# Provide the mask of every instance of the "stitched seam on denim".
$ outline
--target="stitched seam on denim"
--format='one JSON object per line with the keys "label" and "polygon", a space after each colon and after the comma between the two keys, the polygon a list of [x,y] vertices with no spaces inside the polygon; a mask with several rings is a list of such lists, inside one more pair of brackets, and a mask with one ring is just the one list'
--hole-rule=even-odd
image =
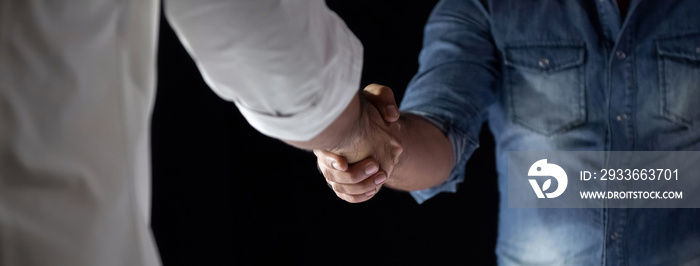
{"label": "stitched seam on denim", "polygon": [[658,41],[662,41],[676,39],[683,39],[688,37],[698,35],[696,36],[700,37],[700,31],[684,31],[686,32],[681,32],[677,33],[660,35],[655,39]]}
{"label": "stitched seam on denim", "polygon": [[[540,72],[551,73],[564,70],[582,65],[585,60],[585,44],[581,43],[580,45],[569,45],[547,44],[511,45],[507,45],[504,49],[504,64],[509,66],[520,67],[533,70]],[[539,58],[533,58],[532,62],[524,62],[520,60],[516,60],[514,54],[518,54],[518,51],[527,51],[533,49],[547,49],[549,48],[566,49],[566,55],[572,55],[570,59],[562,63],[556,64],[544,68],[538,65],[536,60]]]}
{"label": "stitched seam on denim", "polygon": [[682,58],[694,61],[700,60],[700,53],[695,52],[691,51],[687,51],[679,50],[673,47],[673,44],[686,39],[700,39],[700,31],[694,31],[690,32],[686,32],[660,36],[655,39],[657,51],[659,54],[664,56]]}
{"label": "stitched seam on denim", "polygon": [[659,71],[658,73],[659,77],[659,89],[661,102],[660,103],[661,115],[667,119],[671,121],[687,127],[689,127],[693,125],[692,119],[687,119],[678,114],[677,114],[668,109],[668,95],[670,86],[667,75],[667,60],[671,60],[668,55],[661,53],[663,44],[658,38],[656,41],[656,46],[658,54],[657,56]]}

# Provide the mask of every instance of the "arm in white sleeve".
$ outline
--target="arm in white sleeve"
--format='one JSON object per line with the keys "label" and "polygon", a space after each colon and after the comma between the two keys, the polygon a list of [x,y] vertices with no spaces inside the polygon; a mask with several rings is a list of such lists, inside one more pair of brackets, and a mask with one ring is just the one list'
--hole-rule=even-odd
{"label": "arm in white sleeve", "polygon": [[210,0],[204,1],[170,0],[165,3],[166,16],[185,47],[194,59],[208,85],[222,98],[233,101],[250,124],[263,134],[280,139],[292,141],[307,141],[319,134],[340,115],[358,90],[362,64],[362,45],[337,15],[328,9],[323,0],[297,0],[293,1],[271,0]]}

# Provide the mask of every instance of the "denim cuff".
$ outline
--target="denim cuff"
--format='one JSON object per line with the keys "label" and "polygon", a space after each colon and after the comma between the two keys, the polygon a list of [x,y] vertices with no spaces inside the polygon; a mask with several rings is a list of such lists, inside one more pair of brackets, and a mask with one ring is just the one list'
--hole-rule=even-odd
{"label": "denim cuff", "polygon": [[412,191],[409,193],[419,205],[427,200],[442,192],[448,192],[455,193],[457,190],[457,185],[464,181],[466,161],[470,158],[472,153],[478,148],[478,142],[473,138],[469,136],[466,132],[462,132],[455,127],[450,126],[451,122],[447,119],[439,116],[418,110],[403,110],[404,112],[414,114],[422,117],[429,121],[439,128],[447,137],[451,143],[453,150],[454,166],[447,180],[441,184],[424,190]]}

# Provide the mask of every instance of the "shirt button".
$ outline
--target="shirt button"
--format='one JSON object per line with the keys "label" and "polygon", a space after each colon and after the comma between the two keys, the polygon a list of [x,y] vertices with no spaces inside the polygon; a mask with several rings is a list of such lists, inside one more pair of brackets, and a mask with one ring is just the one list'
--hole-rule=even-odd
{"label": "shirt button", "polygon": [[615,232],[611,234],[610,237],[612,240],[615,240],[619,238],[619,234],[616,232]]}
{"label": "shirt button", "polygon": [[624,60],[626,58],[626,54],[625,53],[621,51],[617,51],[616,53],[616,57],[621,60]]}
{"label": "shirt button", "polygon": [[619,121],[624,121],[628,119],[628,116],[626,114],[622,113],[622,114],[617,115],[616,120]]}
{"label": "shirt button", "polygon": [[697,52],[695,53],[700,53],[700,46],[699,46],[697,47],[696,47],[695,51]]}
{"label": "shirt button", "polygon": [[547,58],[543,58],[538,61],[538,63],[539,67],[543,68],[547,68],[549,66],[550,62]]}

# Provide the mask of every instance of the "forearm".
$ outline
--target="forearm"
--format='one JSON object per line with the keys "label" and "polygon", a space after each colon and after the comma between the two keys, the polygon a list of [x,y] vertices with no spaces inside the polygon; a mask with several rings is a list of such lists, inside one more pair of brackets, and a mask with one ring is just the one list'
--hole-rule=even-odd
{"label": "forearm", "polygon": [[401,114],[400,125],[400,136],[403,147],[403,152],[393,173],[387,181],[385,185],[391,188],[401,190],[412,191],[426,189],[443,183],[448,177],[454,165],[452,146],[449,140],[440,129],[422,117],[412,114]]}
{"label": "forearm", "polygon": [[329,10],[322,0],[285,1],[281,0],[248,0],[244,1],[210,0],[203,1],[169,0],[165,2],[165,14],[184,46],[192,56],[208,85],[223,99],[234,102],[249,124],[265,135],[278,139],[305,142],[318,135],[341,114],[359,88],[363,56],[362,45],[336,14]]}

